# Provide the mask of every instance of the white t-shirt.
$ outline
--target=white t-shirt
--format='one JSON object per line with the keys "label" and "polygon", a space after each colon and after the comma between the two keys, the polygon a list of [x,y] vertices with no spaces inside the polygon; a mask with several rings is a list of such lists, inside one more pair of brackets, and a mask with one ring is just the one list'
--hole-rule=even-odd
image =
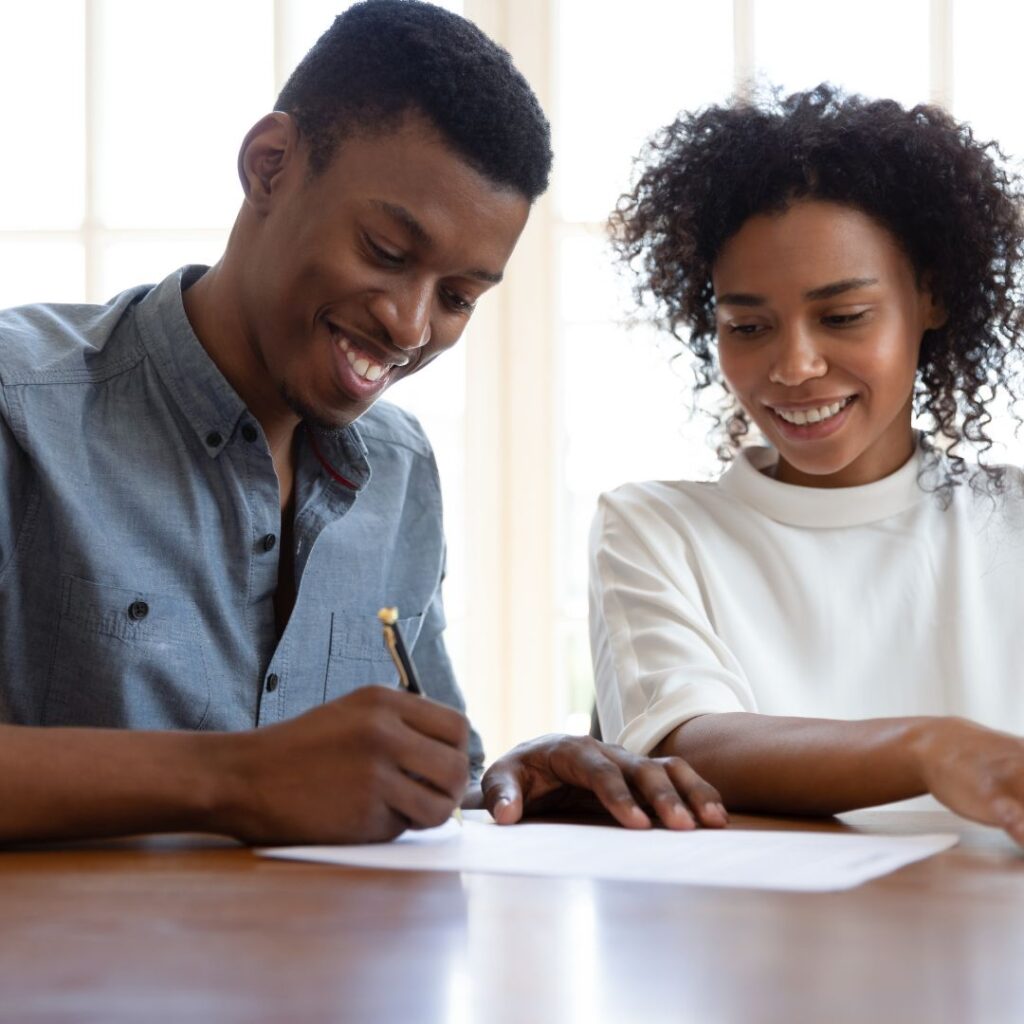
{"label": "white t-shirt", "polygon": [[645,754],[676,726],[701,713],[736,711],[844,719],[932,714],[964,716],[994,728],[1024,732],[1024,474],[1009,468],[1007,494],[993,499],[961,484],[947,509],[917,481],[923,462],[920,453],[893,475],[867,486],[840,489],[806,488],[778,482],[762,472],[776,461],[773,449],[747,449],[715,483],[655,482],[628,484],[601,497],[591,536],[590,624],[599,711],[604,737]]}

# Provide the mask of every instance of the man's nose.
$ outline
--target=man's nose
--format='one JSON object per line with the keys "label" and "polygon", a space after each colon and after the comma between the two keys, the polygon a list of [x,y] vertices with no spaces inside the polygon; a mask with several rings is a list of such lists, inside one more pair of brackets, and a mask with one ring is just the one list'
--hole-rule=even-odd
{"label": "man's nose", "polygon": [[371,312],[387,332],[390,339],[395,346],[407,350],[419,349],[429,342],[431,335],[430,317],[432,309],[433,289],[425,285],[397,288],[376,294],[371,303]]}
{"label": "man's nose", "polygon": [[824,376],[828,369],[828,363],[810,331],[798,325],[778,329],[769,376],[771,382],[790,387],[797,386],[808,380]]}

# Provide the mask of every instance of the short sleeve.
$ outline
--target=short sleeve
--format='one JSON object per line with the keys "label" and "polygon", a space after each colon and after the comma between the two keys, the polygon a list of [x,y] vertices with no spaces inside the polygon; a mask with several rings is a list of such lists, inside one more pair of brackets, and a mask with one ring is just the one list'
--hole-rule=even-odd
{"label": "short sleeve", "polygon": [[700,576],[683,537],[644,506],[642,495],[624,498],[617,492],[601,497],[590,536],[590,632],[599,713],[603,735],[637,753],[648,753],[671,731],[693,717],[707,713],[757,710],[754,696],[736,658],[716,634],[703,600]]}
{"label": "short sleeve", "polygon": [[29,492],[28,459],[16,438],[10,422],[10,412],[4,387],[0,384],[0,582],[6,568],[10,564],[27,509]]}
{"label": "short sleeve", "polygon": [[[423,689],[428,697],[462,712],[466,710],[464,698],[455,678],[454,672],[446,647],[444,633],[446,626],[441,587],[439,583],[424,614],[423,624],[416,639],[412,654]],[[475,729],[471,729],[469,745],[470,773],[472,781],[478,781],[482,774],[484,761],[484,753],[481,739]]]}

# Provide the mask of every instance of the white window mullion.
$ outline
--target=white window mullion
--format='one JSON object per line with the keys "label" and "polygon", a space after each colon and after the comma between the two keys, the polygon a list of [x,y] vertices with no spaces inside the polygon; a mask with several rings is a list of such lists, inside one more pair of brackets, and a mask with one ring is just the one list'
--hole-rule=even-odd
{"label": "white window mullion", "polygon": [[953,64],[953,0],[931,0],[930,9],[930,65],[929,98],[932,103],[944,106],[947,110],[952,109],[954,97]]}
{"label": "white window mullion", "polygon": [[85,115],[84,151],[85,205],[81,233],[84,252],[84,280],[86,300],[92,302],[101,301],[105,298],[99,294],[101,247],[101,227],[98,222],[98,153],[99,91],[97,87],[97,69],[102,61],[100,24],[100,0],[85,0],[85,34],[84,93]]}
{"label": "white window mullion", "polygon": [[734,90],[738,96],[748,96],[754,84],[756,66],[753,5],[756,0],[733,0],[733,36]]}
{"label": "white window mullion", "polygon": [[[554,556],[555,487],[558,459],[553,311],[553,216],[549,196],[538,201],[488,313],[474,327],[467,349],[467,530],[470,607],[464,688],[492,756],[519,740],[549,730],[558,717],[561,695],[556,692]],[[465,14],[510,52],[547,111],[551,111],[552,50],[554,6],[546,0],[466,0]]]}

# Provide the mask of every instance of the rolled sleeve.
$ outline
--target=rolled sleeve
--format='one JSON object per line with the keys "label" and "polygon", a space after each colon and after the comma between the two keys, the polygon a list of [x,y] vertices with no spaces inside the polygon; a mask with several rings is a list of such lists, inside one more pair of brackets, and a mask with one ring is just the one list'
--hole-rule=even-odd
{"label": "rolled sleeve", "polygon": [[590,632],[598,706],[603,734],[636,753],[646,754],[674,729],[695,716],[711,713],[757,710],[754,695],[735,657],[716,634],[702,599],[700,582],[682,536],[668,534],[665,523],[646,520],[642,504],[620,506],[614,495],[604,495],[600,501],[590,536]]}

